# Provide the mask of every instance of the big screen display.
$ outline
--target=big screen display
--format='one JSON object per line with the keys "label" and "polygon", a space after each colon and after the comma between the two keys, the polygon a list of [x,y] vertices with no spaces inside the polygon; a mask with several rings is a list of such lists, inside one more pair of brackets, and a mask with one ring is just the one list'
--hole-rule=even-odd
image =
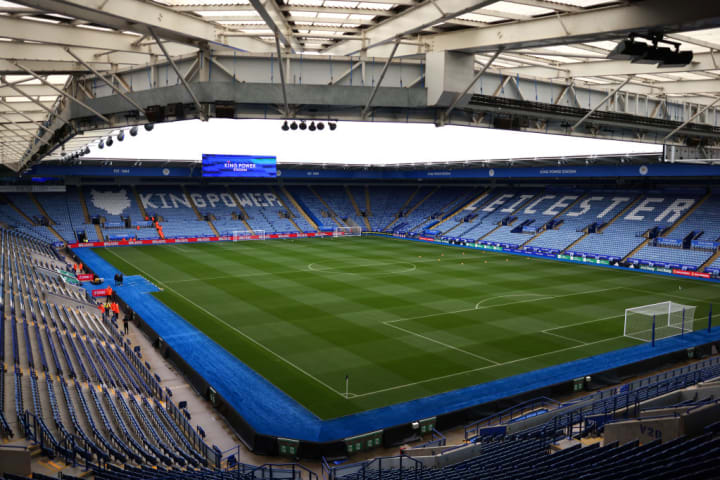
{"label": "big screen display", "polygon": [[276,177],[277,173],[276,162],[276,156],[238,155],[203,154],[202,159],[202,177],[259,177],[263,178]]}

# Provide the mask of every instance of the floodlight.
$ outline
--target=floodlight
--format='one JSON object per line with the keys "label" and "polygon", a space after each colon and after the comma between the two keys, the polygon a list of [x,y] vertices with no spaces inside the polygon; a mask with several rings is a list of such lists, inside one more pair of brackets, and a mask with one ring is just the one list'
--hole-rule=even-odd
{"label": "floodlight", "polygon": [[672,53],[671,49],[667,47],[658,47],[656,48],[649,48],[643,53],[632,59],[630,63],[647,64],[654,64],[659,63],[661,59],[669,57]]}
{"label": "floodlight", "polygon": [[117,140],[121,142],[124,140],[124,131],[121,130],[118,134],[117,136]]}
{"label": "floodlight", "polygon": [[311,131],[315,131],[316,129],[315,123],[316,122],[312,121],[309,127],[310,132]]}
{"label": "floodlight", "polygon": [[137,126],[133,126],[129,131],[131,136],[135,137],[137,135],[138,131],[138,130]]}
{"label": "floodlight", "polygon": [[106,145],[109,147],[111,147],[112,146],[114,142],[112,138],[112,136],[108,136],[106,141]]}
{"label": "floodlight", "polygon": [[99,150],[100,149],[103,149],[105,145],[104,146],[104,141],[101,139],[98,145]]}
{"label": "floodlight", "polygon": [[154,127],[154,124],[152,123],[147,123],[149,124],[145,124],[144,127],[146,131],[152,131]]}
{"label": "floodlight", "polygon": [[317,125],[317,130],[323,130],[325,126],[323,122],[318,122]]}
{"label": "floodlight", "polygon": [[301,121],[299,126],[300,130],[305,130],[307,129],[307,125],[306,125],[305,121]]}
{"label": "floodlight", "polygon": [[288,131],[290,127],[289,126],[287,121],[288,120],[284,121],[282,127],[281,127],[283,131]]}
{"label": "floodlight", "polygon": [[689,51],[681,51],[671,52],[671,54],[660,60],[658,67],[661,68],[672,68],[683,67],[692,63],[694,56],[693,52],[688,50]]}
{"label": "floodlight", "polygon": [[629,39],[620,41],[612,51],[608,54],[607,58],[614,60],[632,60],[646,53],[651,47],[645,43],[641,42],[636,42]]}
{"label": "floodlight", "polygon": [[332,131],[333,131],[337,128],[337,124],[334,122],[328,122],[329,129]]}
{"label": "floodlight", "polygon": [[295,131],[296,130],[298,129],[298,125],[294,120],[290,125],[291,130]]}

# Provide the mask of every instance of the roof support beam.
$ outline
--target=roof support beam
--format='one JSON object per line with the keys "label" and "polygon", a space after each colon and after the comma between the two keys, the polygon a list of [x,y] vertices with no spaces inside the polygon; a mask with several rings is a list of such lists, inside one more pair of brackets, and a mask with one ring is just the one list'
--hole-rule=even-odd
{"label": "roof support beam", "polygon": [[425,73],[423,72],[417,77],[412,81],[406,85],[405,84],[405,88],[412,88],[414,87],[425,79]]}
{"label": "roof support beam", "polygon": [[511,3],[529,6],[544,8],[555,10],[561,12],[577,12],[582,10],[582,8],[569,5],[565,5],[558,2],[543,0],[509,0]]}
{"label": "roof support beam", "polygon": [[447,109],[444,114],[445,119],[448,119],[451,113],[459,102],[470,90],[477,82],[480,78],[487,70],[490,66],[497,58],[501,52],[498,50],[477,73],[472,80],[464,90],[463,92],[458,94]]}
{"label": "roof support beam", "polygon": [[207,43],[245,50],[263,52],[270,51],[268,44],[257,39],[247,38],[234,39],[229,43],[222,37],[225,29],[196,16],[175,11],[171,8],[144,1],[134,0],[19,0],[17,3],[43,10],[61,14],[119,30],[132,31],[145,34],[150,27],[168,41],[199,47]]}
{"label": "roof support beam", "polygon": [[114,83],[105,78],[105,76],[101,74],[91,66],[84,61],[71,50],[69,48],[65,48],[66,52],[76,59],[79,63],[83,65],[115,92],[145,115],[145,109],[114,85]]}
{"label": "roof support beam", "polygon": [[572,131],[578,127],[588,118],[596,111],[600,108],[611,98],[623,87],[632,80],[632,76],[628,76],[626,80],[611,91],[594,107],[584,116],[576,123],[569,129]]}
{"label": "roof support beam", "polygon": [[[160,52],[150,47],[141,47],[134,44],[138,37],[120,33],[94,30],[72,26],[59,25],[20,19],[4,16],[0,16],[0,31],[3,37],[19,40],[36,42],[47,44],[100,49],[107,51],[116,51],[159,54]],[[174,46],[172,54],[184,54],[194,52],[194,48],[183,46]]]}
{"label": "roof support beam", "polygon": [[11,151],[20,157],[20,158],[24,158],[25,154],[25,153],[21,151],[14,146],[14,144],[24,144],[28,142],[21,142],[4,140],[0,142],[0,145],[2,145],[7,149]]}
{"label": "roof support beam", "polygon": [[91,112],[96,116],[109,124],[110,122],[109,118],[103,115],[96,110],[85,103],[66,92],[56,87],[47,81],[47,80],[36,73],[20,64],[16,63],[14,64],[17,66],[47,86],[48,86],[54,90],[59,94],[73,101],[84,108]]}
{"label": "roof support beam", "polygon": [[[7,48],[0,49],[0,58],[18,61],[25,61],[62,62],[68,62],[68,68],[75,67],[75,59],[69,55],[61,46],[45,44],[32,44],[17,42],[2,44]],[[97,69],[102,70],[109,69],[111,65],[126,66],[147,64],[150,58],[148,54],[143,52],[124,52],[118,51],[110,52],[101,48],[74,47],[76,56]]]}
{"label": "roof support beam", "polygon": [[716,104],[720,101],[720,96],[716,100],[700,109],[696,113],[683,123],[672,131],[666,136],[662,140],[666,141],[672,137],[678,132],[683,129],[683,128]]}
{"label": "roof support beam", "polygon": [[369,98],[361,112],[361,118],[365,118],[376,95],[379,88],[390,65],[400,43],[399,41],[396,41],[390,55],[387,59],[379,77],[377,82],[374,87]]}
{"label": "roof support beam", "polygon": [[275,41],[278,58],[278,67],[280,72],[282,92],[284,105],[284,113],[286,117],[289,116],[290,113],[287,96],[285,74],[285,69],[283,63],[283,58],[280,45],[280,40],[279,36],[275,36]]}
{"label": "roof support beam", "polygon": [[[19,129],[21,130],[28,133],[37,139],[37,140],[46,145],[50,145],[47,141],[42,138],[34,133],[26,130],[22,128]],[[0,115],[0,117],[14,125],[18,125],[18,123],[4,116]],[[7,126],[3,126],[7,129],[10,130]]]}
{"label": "roof support beam", "polygon": [[[28,95],[35,96],[56,96],[56,92],[50,88],[43,85],[24,85],[24,90]],[[4,84],[0,83],[0,97],[12,97],[18,95],[10,87]],[[21,71],[20,69],[17,70]]]}
{"label": "roof support beam", "polygon": [[57,118],[64,123],[70,126],[74,131],[74,128],[71,123],[64,119],[62,116],[58,115],[49,108],[41,103],[41,102],[32,97],[27,94],[22,90],[13,84],[7,84],[7,86],[14,90],[22,96],[26,98],[39,107],[47,112],[51,118],[53,117]]}
{"label": "roof support beam", "polygon": [[352,73],[354,70],[361,66],[363,62],[359,61],[353,64],[338,77],[333,79],[328,83],[332,85],[333,85],[337,84]]}
{"label": "roof support beam", "polygon": [[632,32],[660,31],[668,33],[720,26],[720,2],[708,2],[704,0],[685,0],[679,9],[676,0],[646,0],[562,15],[545,17],[512,24],[506,24],[478,29],[471,29],[437,34],[429,37],[430,48],[434,51],[455,50],[470,52],[494,51],[500,48],[511,49],[531,48],[609,39],[616,39]]}
{"label": "roof support beam", "polygon": [[274,0],[249,0],[252,6],[267,25],[287,48],[291,49],[293,53],[303,50],[301,46],[295,37],[292,29],[280,8]]}
{"label": "roof support beam", "polygon": [[355,40],[343,41],[327,49],[324,53],[335,55],[351,55],[385,43],[391,42],[404,36],[418,32],[435,24],[455,18],[461,15],[497,2],[499,0],[429,0],[408,9],[364,31],[365,40]]}
{"label": "roof support beam", "polygon": [[568,63],[557,67],[551,67],[539,66],[506,68],[498,69],[501,73],[514,75],[518,74],[522,77],[535,77],[553,79],[564,79],[582,77],[613,76],[657,74],[718,70],[720,69],[720,56],[716,61],[710,53],[700,53],[695,55],[692,63],[684,67],[659,69],[656,65],[633,63],[621,60],[608,60],[589,62]]}
{"label": "roof support beam", "polygon": [[203,109],[203,108],[194,92],[184,77],[179,70],[176,64],[172,58],[168,53],[165,47],[153,29],[149,27],[149,30],[156,43],[165,55],[171,66],[187,91],[195,104],[199,114],[204,121],[208,121],[208,118]]}

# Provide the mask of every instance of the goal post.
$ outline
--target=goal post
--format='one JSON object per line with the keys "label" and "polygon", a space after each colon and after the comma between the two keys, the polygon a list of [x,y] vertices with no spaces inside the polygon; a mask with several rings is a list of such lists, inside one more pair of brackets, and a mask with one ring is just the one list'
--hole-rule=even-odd
{"label": "goal post", "polygon": [[266,240],[265,230],[256,230],[252,231],[248,230],[237,230],[232,232],[232,239],[234,242],[252,240]]}
{"label": "goal post", "polygon": [[347,227],[336,227],[333,232],[333,237],[361,236],[362,228],[358,226],[349,226]]}
{"label": "goal post", "polygon": [[624,336],[646,342],[692,332],[694,322],[696,306],[680,304],[670,301],[625,309]]}

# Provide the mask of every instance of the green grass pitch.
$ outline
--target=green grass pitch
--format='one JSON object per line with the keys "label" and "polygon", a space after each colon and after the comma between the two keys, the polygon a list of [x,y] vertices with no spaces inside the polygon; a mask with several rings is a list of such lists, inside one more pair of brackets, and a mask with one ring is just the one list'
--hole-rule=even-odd
{"label": "green grass pitch", "polygon": [[[623,336],[624,309],[668,300],[697,306],[695,329],[706,327],[708,308],[719,287],[710,283],[476,250],[375,237],[257,241],[95,249],[101,256],[126,274],[141,274],[161,288],[156,297],[321,418],[326,419],[422,397],[641,343]],[[345,399],[345,375],[350,377],[349,396]]]}

